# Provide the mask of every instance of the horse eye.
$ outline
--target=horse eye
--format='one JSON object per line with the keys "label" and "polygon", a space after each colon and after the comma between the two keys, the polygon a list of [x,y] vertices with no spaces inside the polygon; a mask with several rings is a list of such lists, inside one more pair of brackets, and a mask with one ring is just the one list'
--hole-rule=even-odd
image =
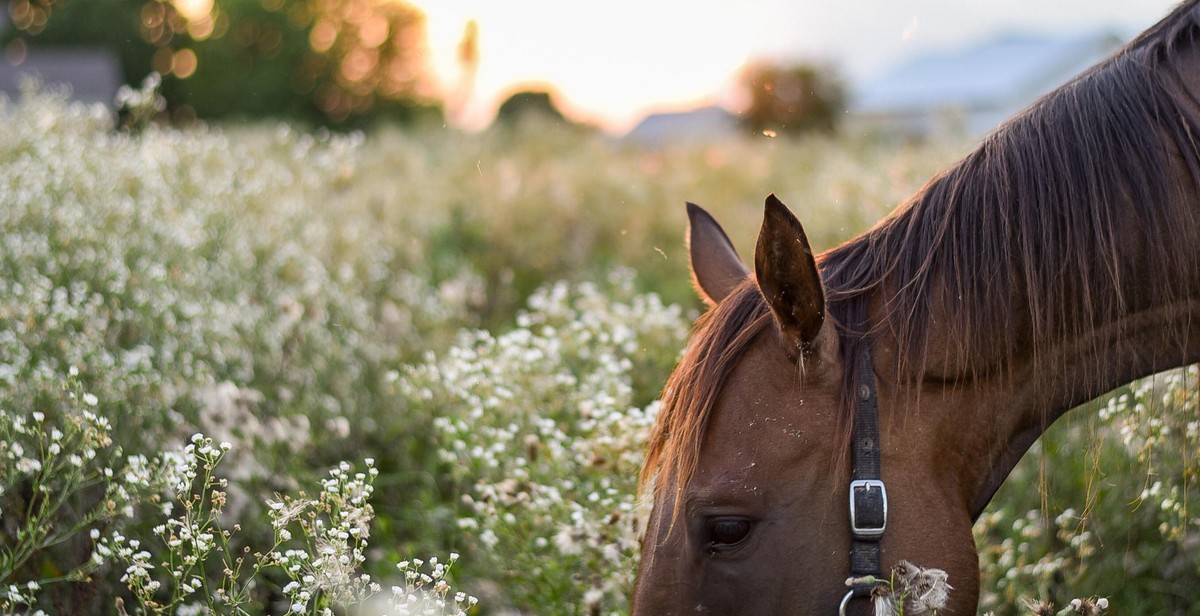
{"label": "horse eye", "polygon": [[744,541],[750,533],[752,526],[751,520],[742,518],[715,518],[708,522],[707,528],[709,549],[718,549],[734,547]]}

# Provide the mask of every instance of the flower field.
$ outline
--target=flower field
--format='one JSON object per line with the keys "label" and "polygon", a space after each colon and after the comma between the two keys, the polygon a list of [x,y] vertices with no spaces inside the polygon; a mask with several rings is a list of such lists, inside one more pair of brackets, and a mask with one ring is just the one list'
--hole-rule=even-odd
{"label": "flower field", "polygon": [[[283,124],[120,130],[107,112],[42,92],[0,105],[0,495],[0,612],[22,614],[626,614],[638,556],[636,475],[660,390],[701,307],[691,291],[683,242],[684,200],[697,200],[721,219],[744,257],[751,254],[763,196],[774,191],[799,214],[817,248],[827,248],[866,228],[971,145],[958,138],[911,144],[861,137],[738,140],[651,150],[568,128],[535,124],[469,136],[435,127],[345,135],[314,133]],[[1025,459],[976,526],[984,581],[982,610],[1023,614],[1028,600],[1103,597],[1121,614],[1200,614],[1200,419],[1196,412],[1197,373],[1194,367],[1133,384],[1059,422]]]}

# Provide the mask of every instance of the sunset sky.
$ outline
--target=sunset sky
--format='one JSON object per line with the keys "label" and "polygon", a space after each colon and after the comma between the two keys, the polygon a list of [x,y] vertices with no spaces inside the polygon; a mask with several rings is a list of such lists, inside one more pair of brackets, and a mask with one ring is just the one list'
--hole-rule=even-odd
{"label": "sunset sky", "polygon": [[469,106],[454,121],[471,128],[488,124],[500,100],[523,84],[548,84],[558,91],[568,112],[616,131],[625,130],[650,110],[686,108],[704,102],[729,103],[733,76],[748,59],[816,59],[833,63],[851,80],[866,79],[918,51],[959,48],[1004,31],[1080,33],[1107,27],[1129,37],[1152,24],[1174,7],[1175,0],[826,0],[610,0],[600,3],[535,0],[414,0],[427,17],[429,62],[445,91],[453,92],[462,82],[455,54],[468,20],[475,19],[479,29],[479,65]]}

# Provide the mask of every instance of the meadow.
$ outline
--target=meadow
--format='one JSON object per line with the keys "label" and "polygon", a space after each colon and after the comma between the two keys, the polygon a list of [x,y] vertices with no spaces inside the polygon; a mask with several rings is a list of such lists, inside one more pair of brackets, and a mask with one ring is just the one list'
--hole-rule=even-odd
{"label": "meadow", "polygon": [[[684,200],[698,201],[720,218],[743,256],[751,255],[764,195],[774,191],[800,215],[816,248],[828,248],[866,228],[972,146],[961,136],[906,142],[851,135],[789,139],[757,136],[652,149],[576,129],[534,122],[472,135],[432,126],[339,135],[271,123],[176,129],[141,123],[121,129],[107,110],[68,103],[60,94],[34,93],[0,106],[0,548],[0,611],[18,614],[624,614],[638,560],[636,474],[662,386],[700,309],[687,277]],[[1027,456],[976,525],[984,583],[981,610],[1023,614],[1032,600],[1103,596],[1121,614],[1200,614],[1200,563],[1198,375],[1195,366],[1136,383],[1061,420]]]}

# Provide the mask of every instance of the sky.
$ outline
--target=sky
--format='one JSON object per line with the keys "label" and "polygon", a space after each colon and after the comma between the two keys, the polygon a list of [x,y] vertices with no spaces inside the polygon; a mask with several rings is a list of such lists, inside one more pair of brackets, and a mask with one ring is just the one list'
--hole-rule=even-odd
{"label": "sky", "polygon": [[1130,37],[1164,17],[1177,2],[1173,0],[707,0],[607,0],[601,3],[572,0],[414,0],[414,4],[426,14],[428,37],[427,61],[445,92],[463,94],[465,90],[456,52],[468,21],[477,21],[479,62],[468,102],[450,113],[452,122],[466,128],[481,128],[490,122],[499,103],[511,92],[533,85],[555,89],[559,104],[571,115],[617,132],[627,130],[648,112],[686,109],[708,103],[735,105],[734,87],[738,70],[751,59],[820,61],[834,65],[851,83],[865,81],[917,53],[962,48],[1006,32],[1079,34],[1106,28]]}

